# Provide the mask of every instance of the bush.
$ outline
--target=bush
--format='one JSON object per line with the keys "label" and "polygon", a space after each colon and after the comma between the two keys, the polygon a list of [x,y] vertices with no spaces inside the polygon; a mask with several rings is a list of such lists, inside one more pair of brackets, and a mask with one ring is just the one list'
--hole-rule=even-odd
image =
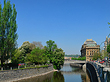
{"label": "bush", "polygon": [[86,57],[80,57],[78,58],[72,58],[72,60],[86,60]]}

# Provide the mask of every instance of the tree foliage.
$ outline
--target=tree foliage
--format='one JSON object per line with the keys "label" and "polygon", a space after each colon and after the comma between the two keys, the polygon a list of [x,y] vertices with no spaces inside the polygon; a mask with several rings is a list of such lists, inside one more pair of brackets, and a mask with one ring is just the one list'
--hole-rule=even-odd
{"label": "tree foliage", "polygon": [[13,53],[12,62],[21,63],[29,63],[27,62],[31,63],[40,64],[44,64],[48,63],[46,64],[52,63],[54,68],[55,69],[59,69],[57,70],[61,69],[61,65],[62,67],[64,63],[64,56],[65,54],[61,48],[59,49],[58,50],[57,46],[54,41],[50,40],[46,42],[47,44],[47,46],[42,47],[44,48],[38,47],[36,49],[35,42],[34,44],[32,43],[27,42],[29,41],[25,41],[19,49],[18,49]]}
{"label": "tree foliage", "polygon": [[110,43],[107,47],[107,52],[110,53]]}
{"label": "tree foliage", "polygon": [[17,14],[16,9],[14,3],[13,5],[13,9],[12,6],[10,3],[10,1],[5,2],[7,1],[5,0],[4,1],[4,7],[2,8],[0,3],[0,48],[1,56],[0,54],[1,58],[1,68],[3,66],[3,62],[8,59],[10,58],[11,54],[15,49],[16,47],[17,33],[16,34],[17,29],[16,18]]}
{"label": "tree foliage", "polygon": [[31,51],[32,50],[36,48],[35,44],[31,43],[30,46]]}
{"label": "tree foliage", "polygon": [[93,60],[102,59],[102,54],[100,53],[94,53],[93,58]]}
{"label": "tree foliage", "polygon": [[64,56],[65,54],[61,48],[59,49],[58,50],[57,46],[54,41],[50,40],[46,42],[47,44],[47,46],[43,48],[47,51],[46,53],[50,61],[51,64],[52,62],[54,69],[56,69],[60,70],[61,69],[61,65],[62,67],[64,63]]}
{"label": "tree foliage", "polygon": [[25,43],[24,41],[22,45],[19,49],[22,53],[23,54],[25,55],[31,52],[33,48],[31,47],[31,43],[28,42],[30,41],[25,41]]}
{"label": "tree foliage", "polygon": [[86,57],[85,56],[83,57],[75,58],[77,57],[71,59],[74,60],[86,60]]}
{"label": "tree foliage", "polygon": [[33,41],[32,44],[34,44],[36,48],[39,47],[41,49],[43,49],[43,44],[42,46],[41,42],[39,42]]}
{"label": "tree foliage", "polygon": [[60,49],[56,49],[54,52],[54,54],[52,58],[52,61],[54,69],[56,69],[60,70],[61,69],[61,65],[62,67],[64,63],[64,56],[65,54],[61,48]]}
{"label": "tree foliage", "polygon": [[11,59],[11,62],[16,64],[20,63],[24,63],[25,61],[25,57],[21,52],[19,49],[17,49],[12,53],[13,55]]}
{"label": "tree foliage", "polygon": [[57,46],[54,41],[50,40],[46,42],[48,51],[51,52],[55,51],[56,48],[57,50]]}
{"label": "tree foliage", "polygon": [[102,59],[105,59],[103,58],[108,57],[108,52],[106,51],[102,51],[100,52],[101,54]]}
{"label": "tree foliage", "polygon": [[52,63],[52,59],[54,55],[53,52],[54,54],[54,52],[57,48],[57,46],[54,41],[50,40],[46,42],[47,46],[44,48],[49,52],[47,52],[49,60],[50,58],[50,63]]}
{"label": "tree foliage", "polygon": [[39,64],[40,62],[40,64],[45,63],[49,60],[48,59],[45,53],[44,54],[44,50],[39,48],[36,48],[32,50],[31,54],[27,54],[27,58],[30,62],[37,63]]}
{"label": "tree foliage", "polygon": [[65,57],[77,57],[81,56],[77,54],[75,55],[65,55]]}

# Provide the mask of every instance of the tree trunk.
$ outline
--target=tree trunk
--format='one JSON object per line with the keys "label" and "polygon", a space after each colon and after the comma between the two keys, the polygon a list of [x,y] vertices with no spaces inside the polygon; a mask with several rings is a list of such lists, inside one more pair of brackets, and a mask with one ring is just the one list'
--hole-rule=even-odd
{"label": "tree trunk", "polygon": [[3,70],[3,61],[1,57],[1,70]]}

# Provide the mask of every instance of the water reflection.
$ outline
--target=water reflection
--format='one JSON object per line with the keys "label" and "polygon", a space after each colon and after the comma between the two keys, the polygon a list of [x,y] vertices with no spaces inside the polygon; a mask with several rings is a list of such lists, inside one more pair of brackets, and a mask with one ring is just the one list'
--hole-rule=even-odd
{"label": "water reflection", "polygon": [[46,75],[41,76],[32,78],[19,81],[16,82],[90,82],[90,80],[87,74],[85,72],[84,73],[82,69],[70,67],[70,65],[68,64],[66,65],[64,65],[60,72],[53,72]]}
{"label": "water reflection", "polygon": [[64,76],[60,73],[62,72],[55,72],[53,73],[52,82],[66,82],[64,80]]}
{"label": "water reflection", "polygon": [[51,79],[53,77],[53,73],[55,72],[51,72],[51,73],[45,75],[34,77],[30,78],[17,81],[13,81],[16,82],[52,82]]}
{"label": "water reflection", "polygon": [[67,63],[66,66],[65,64],[61,70],[62,72],[61,73],[63,74],[65,81],[66,82],[90,82],[90,78],[88,76],[82,69],[78,68],[70,67],[69,63],[68,65]]}

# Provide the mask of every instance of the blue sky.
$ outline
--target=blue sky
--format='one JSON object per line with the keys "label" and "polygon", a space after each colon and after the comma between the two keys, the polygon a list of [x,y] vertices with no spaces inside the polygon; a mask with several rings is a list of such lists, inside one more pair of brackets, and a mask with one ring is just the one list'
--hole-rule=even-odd
{"label": "blue sky", "polygon": [[[31,43],[31,42],[36,41],[38,42],[39,40],[44,46],[46,45],[46,41],[51,40],[55,41],[55,42],[58,46],[58,48],[62,48],[66,54],[81,54],[80,51],[82,45],[86,40],[87,39],[92,39],[95,41],[100,45],[106,38],[110,32],[110,28],[109,27],[108,22],[110,22],[110,0],[10,0],[12,5],[14,3],[16,7],[17,13],[17,22],[18,28],[17,32],[19,37],[18,38],[17,42],[19,47],[21,46],[23,42],[28,41]],[[0,1],[3,7],[3,0],[0,0]]]}

